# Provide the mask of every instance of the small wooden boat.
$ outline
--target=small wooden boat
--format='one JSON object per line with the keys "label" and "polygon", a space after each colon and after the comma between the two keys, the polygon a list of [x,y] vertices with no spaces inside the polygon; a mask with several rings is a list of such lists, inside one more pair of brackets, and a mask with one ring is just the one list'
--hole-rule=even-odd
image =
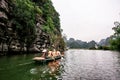
{"label": "small wooden boat", "polygon": [[54,57],[45,58],[41,57],[37,57],[33,58],[33,61],[38,62],[47,62],[54,61],[62,58],[60,57],[62,56],[58,56]]}

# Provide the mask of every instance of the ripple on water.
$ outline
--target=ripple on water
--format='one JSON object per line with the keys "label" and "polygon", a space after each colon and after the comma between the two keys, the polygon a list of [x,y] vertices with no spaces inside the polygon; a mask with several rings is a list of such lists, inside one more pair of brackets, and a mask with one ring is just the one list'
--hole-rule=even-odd
{"label": "ripple on water", "polygon": [[65,72],[63,74],[66,76],[63,76],[63,80],[120,80],[120,76],[119,78],[120,72],[120,66],[119,62],[120,60],[119,56],[120,58],[120,53],[112,51],[107,51],[91,50],[69,50],[66,54],[66,60],[68,61],[65,61],[65,65],[64,66]]}

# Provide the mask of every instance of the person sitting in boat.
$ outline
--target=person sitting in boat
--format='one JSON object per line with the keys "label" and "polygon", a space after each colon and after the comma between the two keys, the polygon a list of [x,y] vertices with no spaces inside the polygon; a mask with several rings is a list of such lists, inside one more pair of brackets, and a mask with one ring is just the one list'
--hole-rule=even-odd
{"label": "person sitting in boat", "polygon": [[52,51],[48,51],[48,56],[46,57],[53,57]]}
{"label": "person sitting in boat", "polygon": [[42,56],[40,57],[36,57],[32,59],[38,61],[40,60],[44,60],[46,57],[47,53],[47,49],[44,49],[42,52]]}
{"label": "person sitting in boat", "polygon": [[56,52],[58,56],[62,56],[61,55],[60,51],[58,51]]}
{"label": "person sitting in boat", "polygon": [[61,55],[60,51],[56,51],[55,48],[52,53],[54,57],[58,56],[62,56]]}
{"label": "person sitting in boat", "polygon": [[43,49],[42,54],[42,56],[41,57],[45,58],[47,54],[47,49]]}
{"label": "person sitting in boat", "polygon": [[54,48],[52,52],[53,57],[56,57],[57,56],[56,51]]}

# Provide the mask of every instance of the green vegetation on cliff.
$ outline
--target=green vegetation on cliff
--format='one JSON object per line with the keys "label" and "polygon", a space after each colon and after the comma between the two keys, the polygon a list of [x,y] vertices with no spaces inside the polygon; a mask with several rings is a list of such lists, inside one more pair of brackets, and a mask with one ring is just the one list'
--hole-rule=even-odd
{"label": "green vegetation on cliff", "polygon": [[61,31],[60,26],[60,21],[58,12],[56,12],[56,11],[52,4],[51,0],[33,0],[33,3],[34,1],[36,5],[39,6],[39,7],[42,11],[43,12],[42,16],[41,16],[44,21],[45,21],[43,25],[42,23],[42,30],[50,35],[50,41],[53,46],[54,44],[56,48],[57,47],[61,45],[62,44],[57,43],[60,42],[62,40],[63,43],[63,39],[61,39],[61,33],[60,29]]}
{"label": "green vegetation on cliff", "polygon": [[35,27],[36,23],[35,20],[35,16],[37,13],[37,11],[40,15],[42,13],[40,9],[35,6],[35,4],[28,0],[14,0],[13,3],[15,4],[13,8],[13,23],[15,27],[14,28],[17,33],[17,34],[19,37],[19,42],[22,43],[26,43],[28,48],[29,46],[30,48],[30,46],[34,40],[35,38]]}

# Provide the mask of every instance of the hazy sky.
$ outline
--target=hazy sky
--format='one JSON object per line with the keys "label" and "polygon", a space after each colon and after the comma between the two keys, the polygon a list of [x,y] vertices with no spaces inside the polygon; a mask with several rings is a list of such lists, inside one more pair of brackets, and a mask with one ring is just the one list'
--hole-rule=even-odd
{"label": "hazy sky", "polygon": [[57,11],[60,15],[61,25],[62,30],[63,28],[63,33],[65,33],[66,34],[68,38],[72,37],[76,39],[79,39],[85,41],[89,41],[94,40],[98,42],[99,41],[109,36],[114,33],[113,32],[112,27],[114,27],[114,21],[120,21],[120,0],[52,0],[54,6]]}

